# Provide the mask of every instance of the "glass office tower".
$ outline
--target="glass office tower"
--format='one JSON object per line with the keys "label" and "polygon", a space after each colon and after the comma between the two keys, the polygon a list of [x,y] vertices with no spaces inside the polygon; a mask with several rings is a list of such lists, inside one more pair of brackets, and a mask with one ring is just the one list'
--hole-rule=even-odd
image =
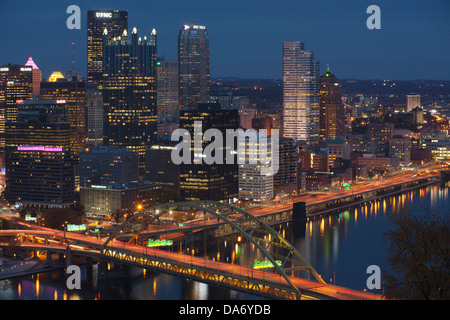
{"label": "glass office tower", "polygon": [[283,133],[285,137],[292,138],[301,144],[312,145],[317,144],[319,137],[319,63],[314,60],[314,53],[309,51],[304,51],[304,44],[299,41],[295,42],[283,42],[283,50],[282,54],[283,60]]}
{"label": "glass office tower", "polygon": [[199,103],[207,103],[209,98],[209,80],[210,74],[209,67],[209,37],[208,32],[205,26],[192,24],[188,25],[184,25],[179,32],[178,45],[179,78],[180,86],[180,110],[196,109]]}
{"label": "glass office tower", "polygon": [[157,105],[156,78],[156,29],[152,31],[150,39],[139,37],[135,27],[130,38],[125,30],[121,36],[110,38],[106,29],[103,38],[103,77],[101,82],[104,105],[104,122],[105,145],[125,147],[140,155],[140,168],[143,175],[145,167],[145,150],[156,138]]}
{"label": "glass office tower", "polygon": [[108,10],[91,10],[87,12],[87,52],[88,82],[91,83],[99,84],[102,76],[103,50],[103,33],[105,29],[112,38],[121,36],[124,30],[128,30],[128,11]]}

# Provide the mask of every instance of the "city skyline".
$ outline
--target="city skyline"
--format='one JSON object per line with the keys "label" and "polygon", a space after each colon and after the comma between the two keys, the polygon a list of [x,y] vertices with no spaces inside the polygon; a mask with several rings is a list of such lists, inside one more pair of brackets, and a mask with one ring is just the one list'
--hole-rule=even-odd
{"label": "city skyline", "polygon": [[[407,6],[397,2],[376,1],[381,10],[381,30],[369,30],[366,26],[368,2],[351,1],[337,4],[330,1],[318,4],[302,2],[293,4],[285,2],[275,4],[269,1],[240,3],[228,2],[229,6],[222,3],[207,3],[197,0],[191,8],[179,1],[172,0],[149,5],[133,2],[124,4],[118,1],[99,1],[94,4],[83,0],[73,3],[66,1],[49,1],[37,4],[26,1],[19,6],[10,2],[0,5],[0,19],[9,32],[5,35],[4,48],[0,54],[0,59],[6,63],[24,64],[30,55],[42,70],[44,79],[56,70],[64,72],[72,69],[72,42],[75,42],[75,69],[85,77],[87,72],[86,40],[87,34],[87,11],[97,9],[129,10],[129,29],[136,27],[142,34],[149,34],[154,27],[158,33],[158,55],[168,60],[177,60],[177,34],[182,25],[194,22],[207,27],[211,37],[211,77],[272,78],[281,78],[282,41],[303,41],[321,64],[321,74],[328,63],[340,78],[408,80],[425,79],[450,80],[445,67],[449,62],[447,41],[449,22],[446,16],[450,10],[450,6],[444,0],[426,4],[419,1],[410,1]],[[81,30],[70,30],[66,28],[67,7],[74,4],[81,8]],[[51,54],[44,50],[48,47],[53,47]]]}

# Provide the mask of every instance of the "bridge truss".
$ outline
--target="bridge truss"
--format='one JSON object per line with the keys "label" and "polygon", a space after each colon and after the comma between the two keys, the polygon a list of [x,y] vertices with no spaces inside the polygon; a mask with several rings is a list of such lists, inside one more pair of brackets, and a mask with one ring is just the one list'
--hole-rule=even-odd
{"label": "bridge truss", "polygon": [[[146,209],[134,215],[117,228],[106,240],[101,249],[102,254],[111,259],[120,261],[127,260],[135,264],[176,274],[184,274],[205,282],[218,283],[226,286],[237,287],[267,295],[276,296],[283,298],[298,299],[302,293],[290,276],[297,270],[307,270],[309,279],[312,275],[319,284],[326,284],[320,276],[295,247],[294,247],[282,236],[277,231],[257,217],[238,207],[224,203],[212,201],[196,201],[194,202],[182,202],[156,205]],[[166,224],[176,212],[189,212],[196,211],[196,214],[201,213],[197,221],[203,220],[205,229],[211,226],[206,222],[217,218],[215,226],[222,224],[249,241],[270,264],[272,268],[279,277],[278,285],[256,277],[257,270],[253,270],[254,266],[246,266],[247,273],[225,272],[207,266],[193,265],[187,261],[171,261],[166,258],[157,257],[149,258],[148,253],[137,252],[131,253],[127,250],[122,250],[114,244],[117,239],[127,239],[138,244],[144,244],[151,233],[152,227]],[[184,227],[168,229],[164,231],[159,230],[159,235],[181,232]],[[202,227],[196,224],[197,230]]]}

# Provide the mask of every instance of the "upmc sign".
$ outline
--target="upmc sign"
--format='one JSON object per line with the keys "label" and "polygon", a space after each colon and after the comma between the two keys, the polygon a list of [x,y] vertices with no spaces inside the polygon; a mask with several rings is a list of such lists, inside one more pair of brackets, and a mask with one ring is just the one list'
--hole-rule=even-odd
{"label": "upmc sign", "polygon": [[97,12],[96,15],[97,18],[112,18],[112,13],[110,12]]}

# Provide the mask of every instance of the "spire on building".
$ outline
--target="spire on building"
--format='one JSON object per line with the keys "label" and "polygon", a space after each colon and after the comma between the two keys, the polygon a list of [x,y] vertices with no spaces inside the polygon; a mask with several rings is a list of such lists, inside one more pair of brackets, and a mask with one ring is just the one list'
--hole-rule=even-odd
{"label": "spire on building", "polygon": [[30,56],[28,60],[25,65],[26,66],[31,66],[33,70],[34,69],[39,69],[38,67],[33,60],[31,56]]}

